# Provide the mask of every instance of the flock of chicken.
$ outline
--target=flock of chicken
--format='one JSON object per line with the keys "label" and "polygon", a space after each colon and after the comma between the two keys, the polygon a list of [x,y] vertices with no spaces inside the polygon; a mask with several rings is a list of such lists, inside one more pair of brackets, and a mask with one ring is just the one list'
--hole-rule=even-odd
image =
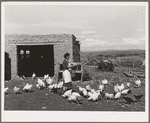
{"label": "flock of chicken", "polygon": [[[130,93],[132,93],[132,91],[130,89],[131,83],[126,83],[126,85],[122,83],[121,85],[117,84],[114,85],[114,89],[113,93],[110,93],[106,92],[107,88],[107,85],[108,87],[110,83],[109,83],[107,79],[105,79],[100,82],[99,83],[98,89],[97,90],[93,89],[92,89],[90,85],[88,85],[84,88],[80,86],[77,86],[77,91],[72,90],[72,89],[65,92],[62,96],[68,98],[68,99],[71,103],[72,101],[78,103],[78,105],[83,98],[84,97],[88,99],[90,101],[97,101],[103,98],[104,97],[106,99],[112,99],[110,100],[114,99],[116,100],[121,98],[121,95],[125,96],[124,97]],[[134,84],[135,84],[135,87],[140,87],[141,83],[141,81],[140,80],[136,80]],[[135,93],[135,95],[133,94],[135,97],[135,98],[134,102],[135,101],[139,101],[135,99],[139,99],[138,98],[138,96],[137,98]],[[139,95],[140,97],[142,96],[140,95]]]}
{"label": "flock of chicken", "polygon": [[[75,102],[78,104],[80,104],[83,99],[84,98],[85,98],[90,101],[97,101],[103,98],[108,99],[116,99],[114,100],[120,99],[122,95],[125,96],[132,92],[130,88],[133,83],[127,82],[129,83],[123,84],[123,83],[119,85],[118,83],[113,85],[114,91],[111,93],[109,93],[105,90],[107,90],[107,86],[110,84],[107,79],[103,79],[102,81],[99,81],[99,84],[97,90],[93,89],[90,85],[86,85],[86,87],[76,86],[78,87],[74,90],[75,89],[68,89],[67,87],[63,86],[63,82],[62,80],[57,84],[53,83],[53,78],[48,75],[44,75],[44,79],[42,80],[38,78],[37,78],[35,73],[33,73],[32,78],[32,79],[36,80],[37,84],[35,85],[37,89],[42,90],[40,89],[48,88],[49,90],[49,92],[53,92],[58,94],[62,96],[64,98],[68,99],[69,102]],[[33,84],[31,84],[27,83],[23,88],[23,91],[26,92],[31,92],[32,90]],[[137,88],[141,86],[141,81],[142,80],[138,79],[134,82],[135,87]],[[14,93],[17,94],[21,93],[21,89],[19,87],[15,86],[13,90]],[[4,89],[5,94],[7,94],[9,89],[8,87]]]}

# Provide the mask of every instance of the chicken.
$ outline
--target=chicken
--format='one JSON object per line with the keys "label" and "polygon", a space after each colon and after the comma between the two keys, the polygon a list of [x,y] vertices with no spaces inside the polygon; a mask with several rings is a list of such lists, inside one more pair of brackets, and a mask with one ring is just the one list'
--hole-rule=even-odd
{"label": "chicken", "polygon": [[93,89],[91,89],[91,93],[94,94],[96,91]]}
{"label": "chicken", "polygon": [[72,96],[73,95],[80,97],[82,96],[80,94],[76,92],[72,92]]}
{"label": "chicken", "polygon": [[49,77],[45,79],[45,80],[48,85],[52,84],[52,79]]}
{"label": "chicken", "polygon": [[24,80],[26,78],[23,74],[22,77]]}
{"label": "chicken", "polygon": [[112,99],[114,98],[114,94],[111,94],[109,95],[111,100]]}
{"label": "chicken", "polygon": [[77,86],[77,89],[80,95],[81,93],[82,96],[86,96],[87,95],[86,92],[87,92],[86,89],[81,87],[82,86]]}
{"label": "chicken", "polygon": [[51,92],[53,90],[54,86],[54,84],[48,86],[49,92]]}
{"label": "chicken", "polygon": [[38,84],[36,84],[36,88],[39,89],[40,89],[40,85]]}
{"label": "chicken", "polygon": [[117,86],[115,84],[114,88],[114,92],[117,93],[119,92],[119,90]]}
{"label": "chicken", "polygon": [[100,95],[100,91],[97,92],[91,95],[88,99],[88,100],[97,101],[98,100]]}
{"label": "chicken", "polygon": [[109,99],[110,95],[109,97],[109,93],[106,92],[105,95],[105,99]]}
{"label": "chicken", "polygon": [[135,83],[136,87],[140,87],[141,85],[141,80],[139,79],[135,81]]}
{"label": "chicken", "polygon": [[8,94],[9,87],[5,87],[7,88],[4,88],[4,93],[7,94]]}
{"label": "chicken", "polygon": [[126,95],[130,92],[131,92],[130,89],[124,89],[126,90],[122,90],[121,93],[121,94]]}
{"label": "chicken", "polygon": [[129,83],[126,83],[128,88],[130,87],[131,83],[127,82]]}
{"label": "chicken", "polygon": [[117,92],[119,93],[116,93],[114,99],[120,99],[121,95],[121,92]]}
{"label": "chicken", "polygon": [[104,90],[104,85],[102,85],[100,84],[98,88],[102,93]]}
{"label": "chicken", "polygon": [[65,98],[66,98],[70,96],[72,92],[72,89],[67,91],[61,96]]}
{"label": "chicken", "polygon": [[44,80],[48,79],[49,78],[49,74],[45,75],[44,76]]}
{"label": "chicken", "polygon": [[46,87],[44,82],[40,79],[39,80],[39,77],[37,81],[40,86],[45,87]]}
{"label": "chicken", "polygon": [[139,95],[138,94],[134,94],[135,99],[138,101],[143,97],[143,94]]}
{"label": "chicken", "polygon": [[135,102],[133,99],[127,96],[123,96],[122,98],[126,101],[126,103],[130,104]]}
{"label": "chicken", "polygon": [[123,83],[119,86],[118,84],[116,85],[119,91],[121,92],[125,87]]}
{"label": "chicken", "polygon": [[68,101],[71,102],[76,102],[78,105],[82,99],[82,97],[74,93],[73,92],[70,96],[69,94]]}
{"label": "chicken", "polygon": [[35,79],[36,78],[36,74],[34,72],[32,75],[32,79]]}
{"label": "chicken", "polygon": [[36,84],[36,88],[40,90],[44,88],[43,86],[40,86],[40,84]]}
{"label": "chicken", "polygon": [[84,97],[87,97],[87,90],[84,88],[82,92]]}
{"label": "chicken", "polygon": [[63,81],[61,81],[57,86],[57,88],[62,88],[63,84]]}
{"label": "chicken", "polygon": [[91,86],[89,85],[87,85],[86,88],[87,91],[90,91],[91,90]]}
{"label": "chicken", "polygon": [[34,85],[30,84],[27,83],[23,89],[23,91],[29,91],[30,92],[33,86]]}
{"label": "chicken", "polygon": [[105,98],[108,99],[113,99],[114,98],[114,94],[105,93]]}
{"label": "chicken", "polygon": [[89,97],[93,94],[91,92],[87,92],[87,97]]}
{"label": "chicken", "polygon": [[67,87],[63,86],[62,86],[62,89],[65,93],[67,89]]}
{"label": "chicken", "polygon": [[57,84],[54,84],[54,85],[55,90],[58,86]]}
{"label": "chicken", "polygon": [[77,90],[80,92],[81,92],[85,89],[80,86],[77,86]]}
{"label": "chicken", "polygon": [[13,90],[15,94],[17,94],[21,93],[20,88],[19,88],[15,86]]}
{"label": "chicken", "polygon": [[105,80],[102,80],[102,83],[103,85],[107,85],[108,84],[108,80],[107,79],[103,79]]}

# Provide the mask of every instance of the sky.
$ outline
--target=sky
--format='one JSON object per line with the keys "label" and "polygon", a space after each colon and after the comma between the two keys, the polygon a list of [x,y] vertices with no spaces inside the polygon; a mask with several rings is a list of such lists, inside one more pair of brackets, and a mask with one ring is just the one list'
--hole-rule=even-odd
{"label": "sky", "polygon": [[5,34],[27,34],[34,35],[41,34],[39,35],[52,34],[72,34],[80,41],[81,47],[81,51],[96,51],[112,49],[120,50],[137,49],[145,49],[145,37],[146,11],[145,6],[127,6],[115,5],[109,6],[105,5],[5,5]]}

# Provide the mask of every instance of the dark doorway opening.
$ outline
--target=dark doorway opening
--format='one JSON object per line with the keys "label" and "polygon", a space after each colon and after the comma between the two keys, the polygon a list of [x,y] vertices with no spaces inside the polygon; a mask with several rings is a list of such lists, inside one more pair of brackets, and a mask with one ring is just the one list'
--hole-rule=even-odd
{"label": "dark doorway opening", "polygon": [[9,58],[9,54],[5,52],[5,80],[10,80],[11,78],[11,59]]}
{"label": "dark doorway opening", "polygon": [[38,45],[34,46],[17,46],[18,62],[18,74],[19,76],[23,75],[27,77],[31,77],[33,73],[40,77],[44,76],[44,74],[50,74],[48,75],[53,76],[54,74],[54,54],[53,45]]}

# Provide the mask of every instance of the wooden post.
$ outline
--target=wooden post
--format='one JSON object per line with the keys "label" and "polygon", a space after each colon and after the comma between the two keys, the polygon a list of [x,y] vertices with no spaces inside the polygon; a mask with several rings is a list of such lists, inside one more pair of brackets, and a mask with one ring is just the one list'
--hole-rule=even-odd
{"label": "wooden post", "polygon": [[81,84],[83,81],[83,68],[81,63]]}
{"label": "wooden post", "polygon": [[58,69],[56,71],[56,76],[55,74],[56,80],[57,85],[58,84],[59,76],[60,67],[60,63],[58,63]]}

